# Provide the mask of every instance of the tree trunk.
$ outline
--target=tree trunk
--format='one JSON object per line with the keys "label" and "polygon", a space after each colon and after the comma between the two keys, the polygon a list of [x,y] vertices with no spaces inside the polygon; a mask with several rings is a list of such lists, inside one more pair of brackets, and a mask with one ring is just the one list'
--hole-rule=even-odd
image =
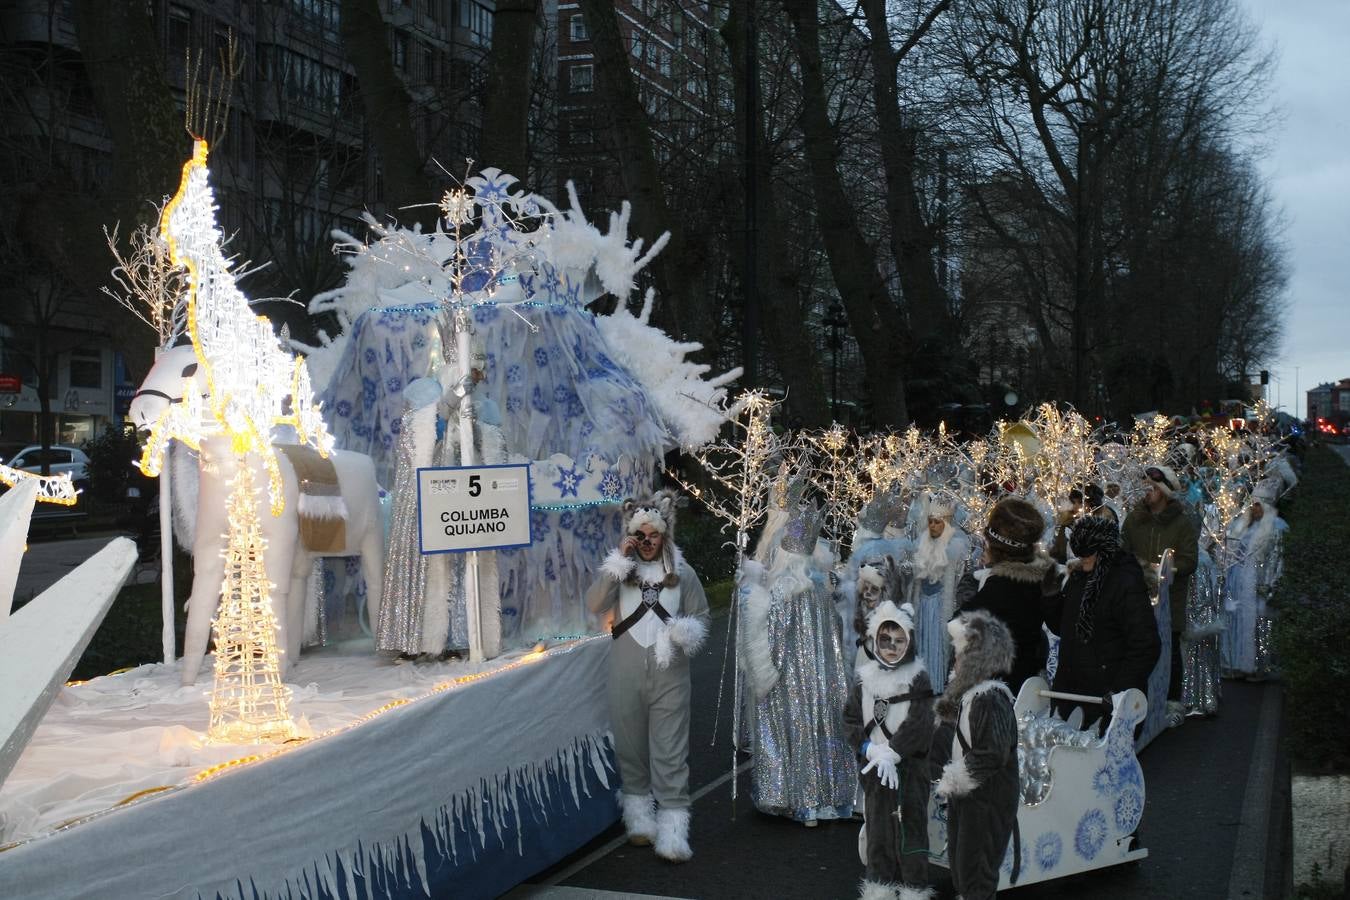
{"label": "tree trunk", "polygon": [[668,323],[678,339],[706,343],[712,334],[707,302],[692,289],[695,282],[684,274],[704,260],[687,258],[688,244],[682,227],[669,210],[655,156],[652,135],[645,110],[639,98],[628,64],[629,57],[613,3],[608,0],[580,0],[580,6],[593,48],[596,86],[609,119],[615,144],[621,182],[632,209],[633,233],[649,243],[668,231],[672,237],[652,265],[659,293],[673,303],[673,318],[657,310],[663,325]]}
{"label": "tree trunk", "polygon": [[366,131],[379,156],[384,186],[384,202],[389,212],[406,225],[418,220],[426,225],[435,221],[435,207],[415,207],[419,204],[436,203],[441,194],[424,172],[426,158],[419,146],[412,126],[411,99],[395,68],[387,37],[388,31],[379,10],[378,0],[341,0],[341,32],[345,55],[355,70],[366,119]]}
{"label": "tree trunk", "polygon": [[527,181],[527,131],[535,35],[539,6],[538,0],[497,0],[493,20],[492,46],[488,59],[487,89],[483,114],[480,167],[493,166]]}
{"label": "tree trunk", "polygon": [[[891,247],[915,343],[944,336],[950,325],[949,307],[944,289],[936,275],[934,253],[936,232],[925,219],[915,178],[916,131],[904,123],[899,105],[897,78],[898,52],[892,48],[888,26],[885,0],[862,0],[869,32],[873,82],[873,96],[884,171]],[[935,7],[928,20],[939,14],[948,4],[944,1]],[[911,46],[923,35],[917,31],[905,45]]]}
{"label": "tree trunk", "polygon": [[856,214],[838,172],[838,150],[829,116],[819,45],[818,10],[814,0],[785,0],[785,7],[791,19],[802,80],[802,128],[819,226],[833,278],[863,358],[865,378],[877,425],[903,428],[908,422],[902,366],[909,336],[898,310],[889,295],[873,249],[859,227]]}
{"label": "tree trunk", "polygon": [[[830,417],[818,355],[805,323],[804,312],[798,298],[798,286],[786,253],[786,248],[776,206],[771,175],[765,160],[754,166],[753,213],[748,203],[742,224],[749,229],[754,221],[751,239],[755,241],[753,295],[747,293],[745,302],[773,312],[760,318],[768,349],[781,374],[793,412],[801,418],[804,427],[818,427],[828,424]],[[752,13],[750,0],[732,0],[729,15],[719,32],[730,53],[738,130],[737,153],[744,154],[751,145],[749,128],[755,128],[755,144],[766,146],[760,109],[746,110],[747,52],[745,21]],[[757,348],[746,347],[747,356]]]}

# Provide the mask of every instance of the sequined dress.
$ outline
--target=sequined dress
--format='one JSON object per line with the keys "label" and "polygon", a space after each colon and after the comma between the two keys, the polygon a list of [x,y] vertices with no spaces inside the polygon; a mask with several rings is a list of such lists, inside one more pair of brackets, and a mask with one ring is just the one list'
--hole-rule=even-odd
{"label": "sequined dress", "polygon": [[1209,553],[1201,548],[1188,600],[1188,632],[1195,639],[1188,639],[1183,642],[1182,702],[1188,715],[1212,715],[1217,713],[1220,693],[1220,633],[1225,623],[1215,563]]}
{"label": "sequined dress", "polygon": [[1266,612],[1266,597],[1277,580],[1282,569],[1280,546],[1282,533],[1289,526],[1277,517],[1270,528],[1248,527],[1235,535],[1230,533],[1228,548],[1233,560],[1227,571],[1224,591],[1228,622],[1221,644],[1224,670],[1230,675],[1267,675],[1272,668],[1271,649],[1271,621]]}
{"label": "sequined dress", "polygon": [[463,554],[421,554],[418,534],[417,467],[456,464],[458,455],[453,441],[436,440],[436,405],[405,412],[396,444],[396,464],[390,524],[390,539],[376,639],[377,649],[410,655],[439,654],[448,648],[467,647],[467,613],[462,586]]}
{"label": "sequined dress", "polygon": [[828,591],[810,576],[810,557],[794,554],[770,585],[773,604],[766,623],[773,663],[781,675],[774,687],[755,703],[753,720],[755,741],[751,791],[754,804],[761,812],[802,820],[844,818],[851,815],[857,784],[857,766],[843,733],[843,709],[849,695],[839,625]]}

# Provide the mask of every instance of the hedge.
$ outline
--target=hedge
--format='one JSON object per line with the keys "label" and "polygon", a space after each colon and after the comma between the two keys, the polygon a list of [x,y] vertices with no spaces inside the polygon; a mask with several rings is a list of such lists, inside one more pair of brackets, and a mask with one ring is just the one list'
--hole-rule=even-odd
{"label": "hedge", "polygon": [[1286,694],[1289,750],[1295,765],[1301,770],[1350,772],[1350,591],[1345,563],[1350,546],[1350,468],[1329,446],[1312,446],[1305,458],[1297,495],[1297,509],[1281,510],[1291,524],[1284,541],[1284,571],[1273,598],[1275,609],[1274,640]]}

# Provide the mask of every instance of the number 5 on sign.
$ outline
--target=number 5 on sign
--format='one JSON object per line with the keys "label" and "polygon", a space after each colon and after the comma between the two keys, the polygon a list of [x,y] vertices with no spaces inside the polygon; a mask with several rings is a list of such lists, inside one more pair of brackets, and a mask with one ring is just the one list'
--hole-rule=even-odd
{"label": "number 5 on sign", "polygon": [[494,549],[525,546],[531,542],[529,465],[519,464],[486,466],[421,468],[417,470],[420,550],[424,554]]}

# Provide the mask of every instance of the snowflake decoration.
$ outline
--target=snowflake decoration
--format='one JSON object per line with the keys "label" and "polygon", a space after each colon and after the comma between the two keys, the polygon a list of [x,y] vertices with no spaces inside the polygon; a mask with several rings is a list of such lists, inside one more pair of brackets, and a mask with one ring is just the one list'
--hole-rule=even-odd
{"label": "snowflake decoration", "polygon": [[440,207],[443,216],[449,225],[453,227],[462,226],[470,223],[474,217],[476,203],[472,195],[463,188],[457,188],[446,191],[440,203]]}
{"label": "snowflake decoration", "polygon": [[623,495],[623,481],[617,472],[611,468],[605,472],[598,485],[601,496],[608,500],[620,500]]}
{"label": "snowflake decoration", "polygon": [[1115,824],[1122,833],[1130,833],[1135,829],[1142,815],[1143,803],[1142,795],[1136,790],[1131,788],[1122,792],[1115,802],[1114,810]]}
{"label": "snowflake decoration", "polygon": [[1049,871],[1058,865],[1062,854],[1063,842],[1059,834],[1054,832],[1046,832],[1037,839],[1035,850],[1035,856],[1037,864],[1042,872]]}
{"label": "snowflake decoration", "polygon": [[569,496],[577,497],[579,487],[584,478],[583,474],[578,471],[578,467],[569,467],[558,465],[559,479],[551,484],[559,490],[560,499]]}
{"label": "snowflake decoration", "polygon": [[1099,809],[1094,808],[1086,812],[1080,820],[1076,829],[1075,844],[1075,852],[1086,861],[1091,861],[1100,851],[1106,839],[1107,825],[1105,814]]}

